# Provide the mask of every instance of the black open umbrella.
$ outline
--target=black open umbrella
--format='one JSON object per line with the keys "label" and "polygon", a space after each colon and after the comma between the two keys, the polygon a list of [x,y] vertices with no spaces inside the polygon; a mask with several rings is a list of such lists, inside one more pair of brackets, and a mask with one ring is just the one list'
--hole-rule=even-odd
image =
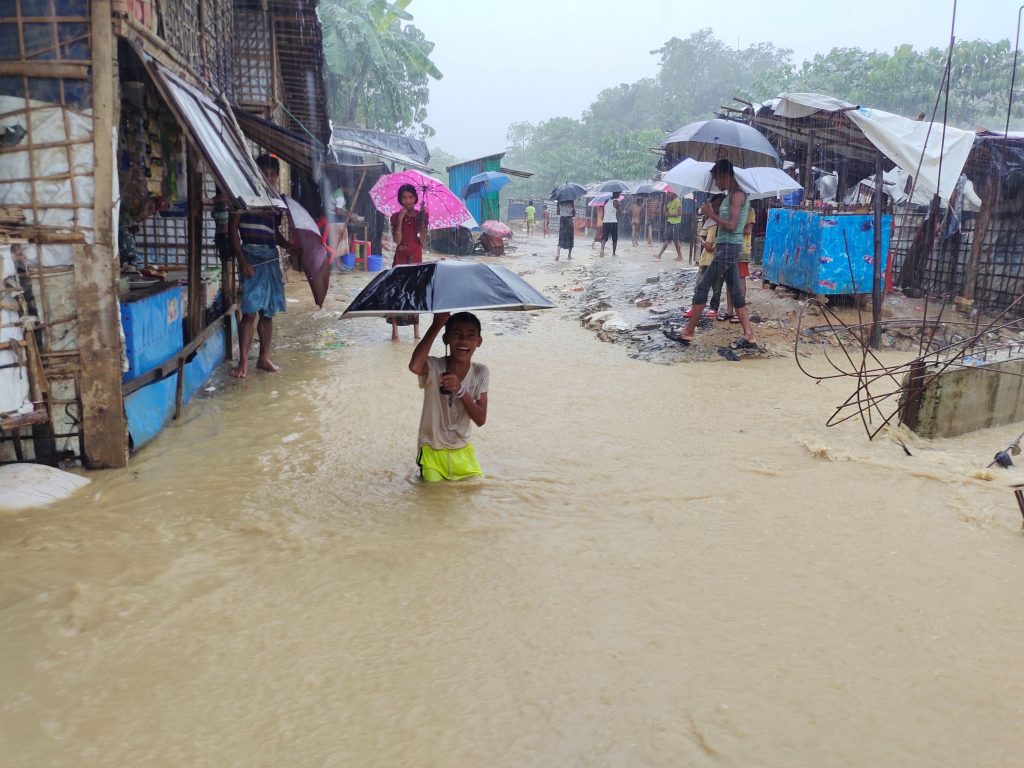
{"label": "black open umbrella", "polygon": [[560,202],[574,200],[582,196],[586,193],[586,188],[581,185],[574,183],[567,182],[553,190],[549,199]]}
{"label": "black open umbrella", "polygon": [[623,192],[628,192],[633,186],[627,182],[620,180],[614,179],[605,182],[600,186],[598,191],[602,193],[608,193],[617,194]]}
{"label": "black open umbrella", "polygon": [[344,312],[342,317],[383,316],[395,314],[453,312],[480,310],[530,310],[554,308],[554,304],[519,276],[505,267],[478,262],[446,261],[396,266],[382,273],[363,289]]}

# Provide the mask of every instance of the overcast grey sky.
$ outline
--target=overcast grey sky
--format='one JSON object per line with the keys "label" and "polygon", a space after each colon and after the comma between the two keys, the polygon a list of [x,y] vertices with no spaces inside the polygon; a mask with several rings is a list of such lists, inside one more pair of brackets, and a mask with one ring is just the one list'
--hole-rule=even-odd
{"label": "overcast grey sky", "polygon": [[[445,77],[431,84],[428,122],[438,133],[428,143],[465,159],[504,150],[507,126],[514,121],[538,122],[557,116],[579,117],[602,89],[656,74],[656,57],[649,53],[672,37],[685,38],[702,27],[711,27],[722,42],[742,47],[765,41],[794,50],[795,63],[840,46],[889,51],[905,41],[919,49],[946,46],[949,37],[953,0],[788,0],[784,3],[769,3],[759,0],[511,0],[501,3],[483,3],[478,0],[415,0],[408,9],[417,25],[436,46],[432,57]],[[957,15],[958,39],[1014,39],[1020,0],[960,0]]]}

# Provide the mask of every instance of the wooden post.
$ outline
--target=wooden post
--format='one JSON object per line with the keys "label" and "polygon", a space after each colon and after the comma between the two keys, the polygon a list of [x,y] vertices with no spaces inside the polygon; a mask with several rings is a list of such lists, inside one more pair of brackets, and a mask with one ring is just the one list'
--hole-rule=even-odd
{"label": "wooden post", "polygon": [[116,84],[117,68],[115,42],[113,36],[110,0],[94,0],[91,4],[91,30],[93,57],[92,74],[94,118],[93,122],[94,170],[94,239],[91,245],[75,246],[75,287],[77,306],[77,330],[81,369],[82,453],[85,466],[96,468],[125,467],[128,456],[128,435],[123,403],[121,360],[121,342],[118,294],[119,263],[114,244],[114,148],[119,120]]}
{"label": "wooden post", "polygon": [[876,158],[876,165],[874,199],[873,243],[872,309],[871,347],[877,350],[881,349],[882,274],[881,269],[882,239],[882,197],[883,175],[882,157],[880,153]]}
{"label": "wooden post", "polygon": [[805,198],[805,202],[809,202],[814,200],[815,187],[813,173],[813,159],[816,146],[814,131],[809,131],[807,139],[807,145],[805,163],[805,173],[804,184],[806,192]]}
{"label": "wooden post", "polygon": [[196,149],[190,145],[186,148],[186,167],[188,210],[187,245],[188,303],[186,326],[189,340],[195,338],[203,327],[202,264],[203,209],[202,188],[202,175],[198,168]]}
{"label": "wooden post", "polygon": [[1001,176],[997,173],[989,176],[983,195],[980,208],[973,235],[969,259],[965,271],[961,296],[955,300],[956,307],[964,312],[969,311],[975,299],[976,294],[981,255],[985,240],[992,218],[992,213],[998,199],[1001,185]]}
{"label": "wooden post", "polygon": [[186,363],[184,357],[178,359],[176,370],[176,387],[174,419],[179,419],[181,415],[183,403],[185,368]]}

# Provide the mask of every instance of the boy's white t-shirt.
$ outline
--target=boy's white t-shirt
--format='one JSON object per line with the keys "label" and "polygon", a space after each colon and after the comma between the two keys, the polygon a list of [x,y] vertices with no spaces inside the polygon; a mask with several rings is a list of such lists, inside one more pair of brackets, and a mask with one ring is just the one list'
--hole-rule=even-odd
{"label": "boy's white t-shirt", "polygon": [[[432,356],[427,359],[428,373],[418,377],[420,388],[424,389],[424,398],[418,438],[418,446],[428,445],[436,449],[458,449],[464,447],[469,441],[472,425],[472,421],[460,399],[453,394],[449,402],[449,395],[440,391],[439,379],[445,371],[446,363],[445,358]],[[489,370],[485,365],[473,362],[463,384],[475,400],[488,391],[489,381]]]}

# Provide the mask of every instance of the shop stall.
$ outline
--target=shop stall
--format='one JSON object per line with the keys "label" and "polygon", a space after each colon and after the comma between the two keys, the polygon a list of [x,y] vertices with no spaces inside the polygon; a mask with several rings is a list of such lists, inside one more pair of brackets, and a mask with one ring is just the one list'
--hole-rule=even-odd
{"label": "shop stall", "polygon": [[[764,280],[810,294],[829,295],[871,293],[874,268],[874,217],[868,214],[830,213],[784,208],[770,208],[768,214],[762,269]],[[886,271],[893,217],[885,214],[882,218],[882,251],[881,272]]]}

